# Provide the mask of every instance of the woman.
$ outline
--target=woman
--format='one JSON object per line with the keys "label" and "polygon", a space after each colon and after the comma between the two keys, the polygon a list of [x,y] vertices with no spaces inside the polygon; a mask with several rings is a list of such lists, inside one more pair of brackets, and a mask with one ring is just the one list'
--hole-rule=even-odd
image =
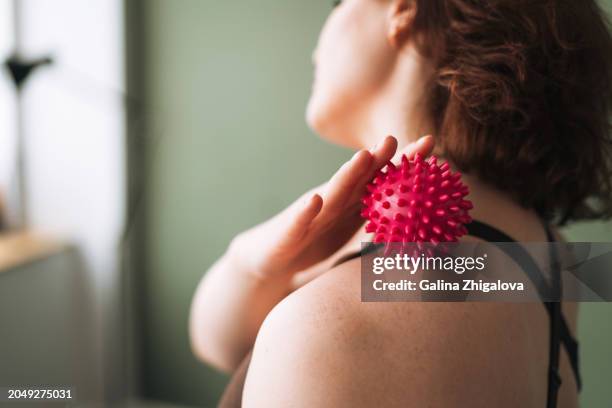
{"label": "woman", "polygon": [[571,338],[576,326],[576,305],[563,303],[561,309],[567,340],[555,355],[551,308],[535,303],[360,303],[360,260],[350,255],[371,238],[363,232],[359,199],[373,173],[401,153],[427,155],[434,149],[465,174],[474,208],[471,215],[500,236],[522,241],[547,241],[548,223],[562,224],[572,220],[609,217],[611,213],[610,122],[612,95],[612,42],[605,18],[593,0],[345,0],[332,12],[322,32],[314,57],[316,76],[307,116],[310,126],[326,139],[359,150],[326,184],[309,192],[276,217],[237,236],[200,283],[193,301],[190,328],[193,350],[202,360],[235,374],[222,402],[222,406],[271,407],[513,407],[577,407],[578,379]]}

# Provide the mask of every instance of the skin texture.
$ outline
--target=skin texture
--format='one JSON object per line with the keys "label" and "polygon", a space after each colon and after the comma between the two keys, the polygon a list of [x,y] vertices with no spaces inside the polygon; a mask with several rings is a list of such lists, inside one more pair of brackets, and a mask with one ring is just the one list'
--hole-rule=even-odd
{"label": "skin texture", "polygon": [[[285,299],[272,311],[264,323],[258,337],[245,386],[243,401],[244,407],[430,407],[543,407],[545,400],[547,360],[547,317],[541,306],[532,304],[448,303],[360,303],[359,260],[354,260],[340,266],[310,283]],[[559,407],[576,406],[570,390],[575,389],[567,358],[562,354],[561,370],[564,380]]]}
{"label": "skin texture", "polygon": [[[402,153],[428,155],[436,142],[431,136],[417,137],[431,131],[430,120],[423,111],[424,85],[433,68],[415,49],[410,29],[415,10],[408,2],[399,0],[346,0],[330,14],[313,55],[316,76],[306,114],[309,125],[324,138],[359,151],[328,182],[308,192],[279,215],[235,237],[224,255],[206,274],[194,295],[190,320],[190,335],[194,354],[208,363],[230,373],[255,345],[242,399],[244,407],[492,407],[544,407],[547,380],[548,346],[548,318],[542,304],[361,303],[360,298],[360,263],[356,259],[330,269],[336,259],[360,248],[360,242],[372,240],[363,231],[358,215],[359,199],[373,172]],[[545,235],[536,213],[521,207],[505,194],[466,174],[464,182],[470,187],[474,218],[489,223],[521,241],[545,241]],[[566,354],[562,351],[559,407],[577,407],[576,391]],[[571,330],[576,324],[576,305],[563,305]]]}

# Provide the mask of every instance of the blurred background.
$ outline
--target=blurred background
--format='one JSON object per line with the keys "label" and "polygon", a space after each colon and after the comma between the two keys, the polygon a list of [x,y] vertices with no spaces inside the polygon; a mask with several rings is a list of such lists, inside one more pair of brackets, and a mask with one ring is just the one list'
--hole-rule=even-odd
{"label": "blurred background", "polygon": [[[312,78],[311,55],[320,29],[332,7],[331,0],[274,0],[217,2],[201,0],[0,0],[0,204],[0,385],[66,385],[75,387],[79,406],[214,406],[228,378],[196,361],[189,348],[187,322],[190,300],[199,279],[236,233],[270,217],[309,188],[325,180],[352,152],[324,143],[306,127],[303,117]],[[581,398],[584,407],[612,407],[610,372],[612,364],[612,304],[592,303],[581,305],[580,341],[584,387]],[[612,241],[612,223],[577,224],[564,231],[570,241]],[[612,0],[603,0],[602,5],[612,12]]]}

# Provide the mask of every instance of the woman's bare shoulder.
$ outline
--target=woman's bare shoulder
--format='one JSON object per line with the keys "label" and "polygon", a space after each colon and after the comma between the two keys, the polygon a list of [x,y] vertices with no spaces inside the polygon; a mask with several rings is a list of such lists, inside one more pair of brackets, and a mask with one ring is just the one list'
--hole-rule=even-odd
{"label": "woman's bare shoulder", "polygon": [[267,317],[258,335],[245,387],[244,406],[332,406],[336,407],[389,406],[464,406],[466,401],[474,401],[473,406],[525,406],[524,394],[535,395],[520,387],[507,387],[505,383],[515,370],[522,373],[540,344],[529,335],[530,331],[519,316],[530,311],[520,306],[507,308],[502,305],[475,303],[430,303],[408,302],[374,303],[360,302],[360,260],[356,259],[336,267],[286,298]]}

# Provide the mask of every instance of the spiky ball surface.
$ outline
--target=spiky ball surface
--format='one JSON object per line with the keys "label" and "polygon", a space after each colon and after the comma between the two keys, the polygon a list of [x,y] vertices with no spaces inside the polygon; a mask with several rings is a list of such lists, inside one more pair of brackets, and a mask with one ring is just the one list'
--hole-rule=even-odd
{"label": "spiky ball surface", "polygon": [[472,221],[468,213],[473,204],[464,198],[469,192],[468,187],[462,183],[460,173],[451,171],[449,164],[445,162],[439,165],[435,156],[425,160],[418,153],[412,161],[402,156],[401,165],[397,167],[390,162],[374,179],[367,187],[368,191],[362,201],[364,205],[362,216],[370,221],[366,226],[366,232],[374,234],[374,243],[425,243],[454,242],[468,231],[464,225]]}

